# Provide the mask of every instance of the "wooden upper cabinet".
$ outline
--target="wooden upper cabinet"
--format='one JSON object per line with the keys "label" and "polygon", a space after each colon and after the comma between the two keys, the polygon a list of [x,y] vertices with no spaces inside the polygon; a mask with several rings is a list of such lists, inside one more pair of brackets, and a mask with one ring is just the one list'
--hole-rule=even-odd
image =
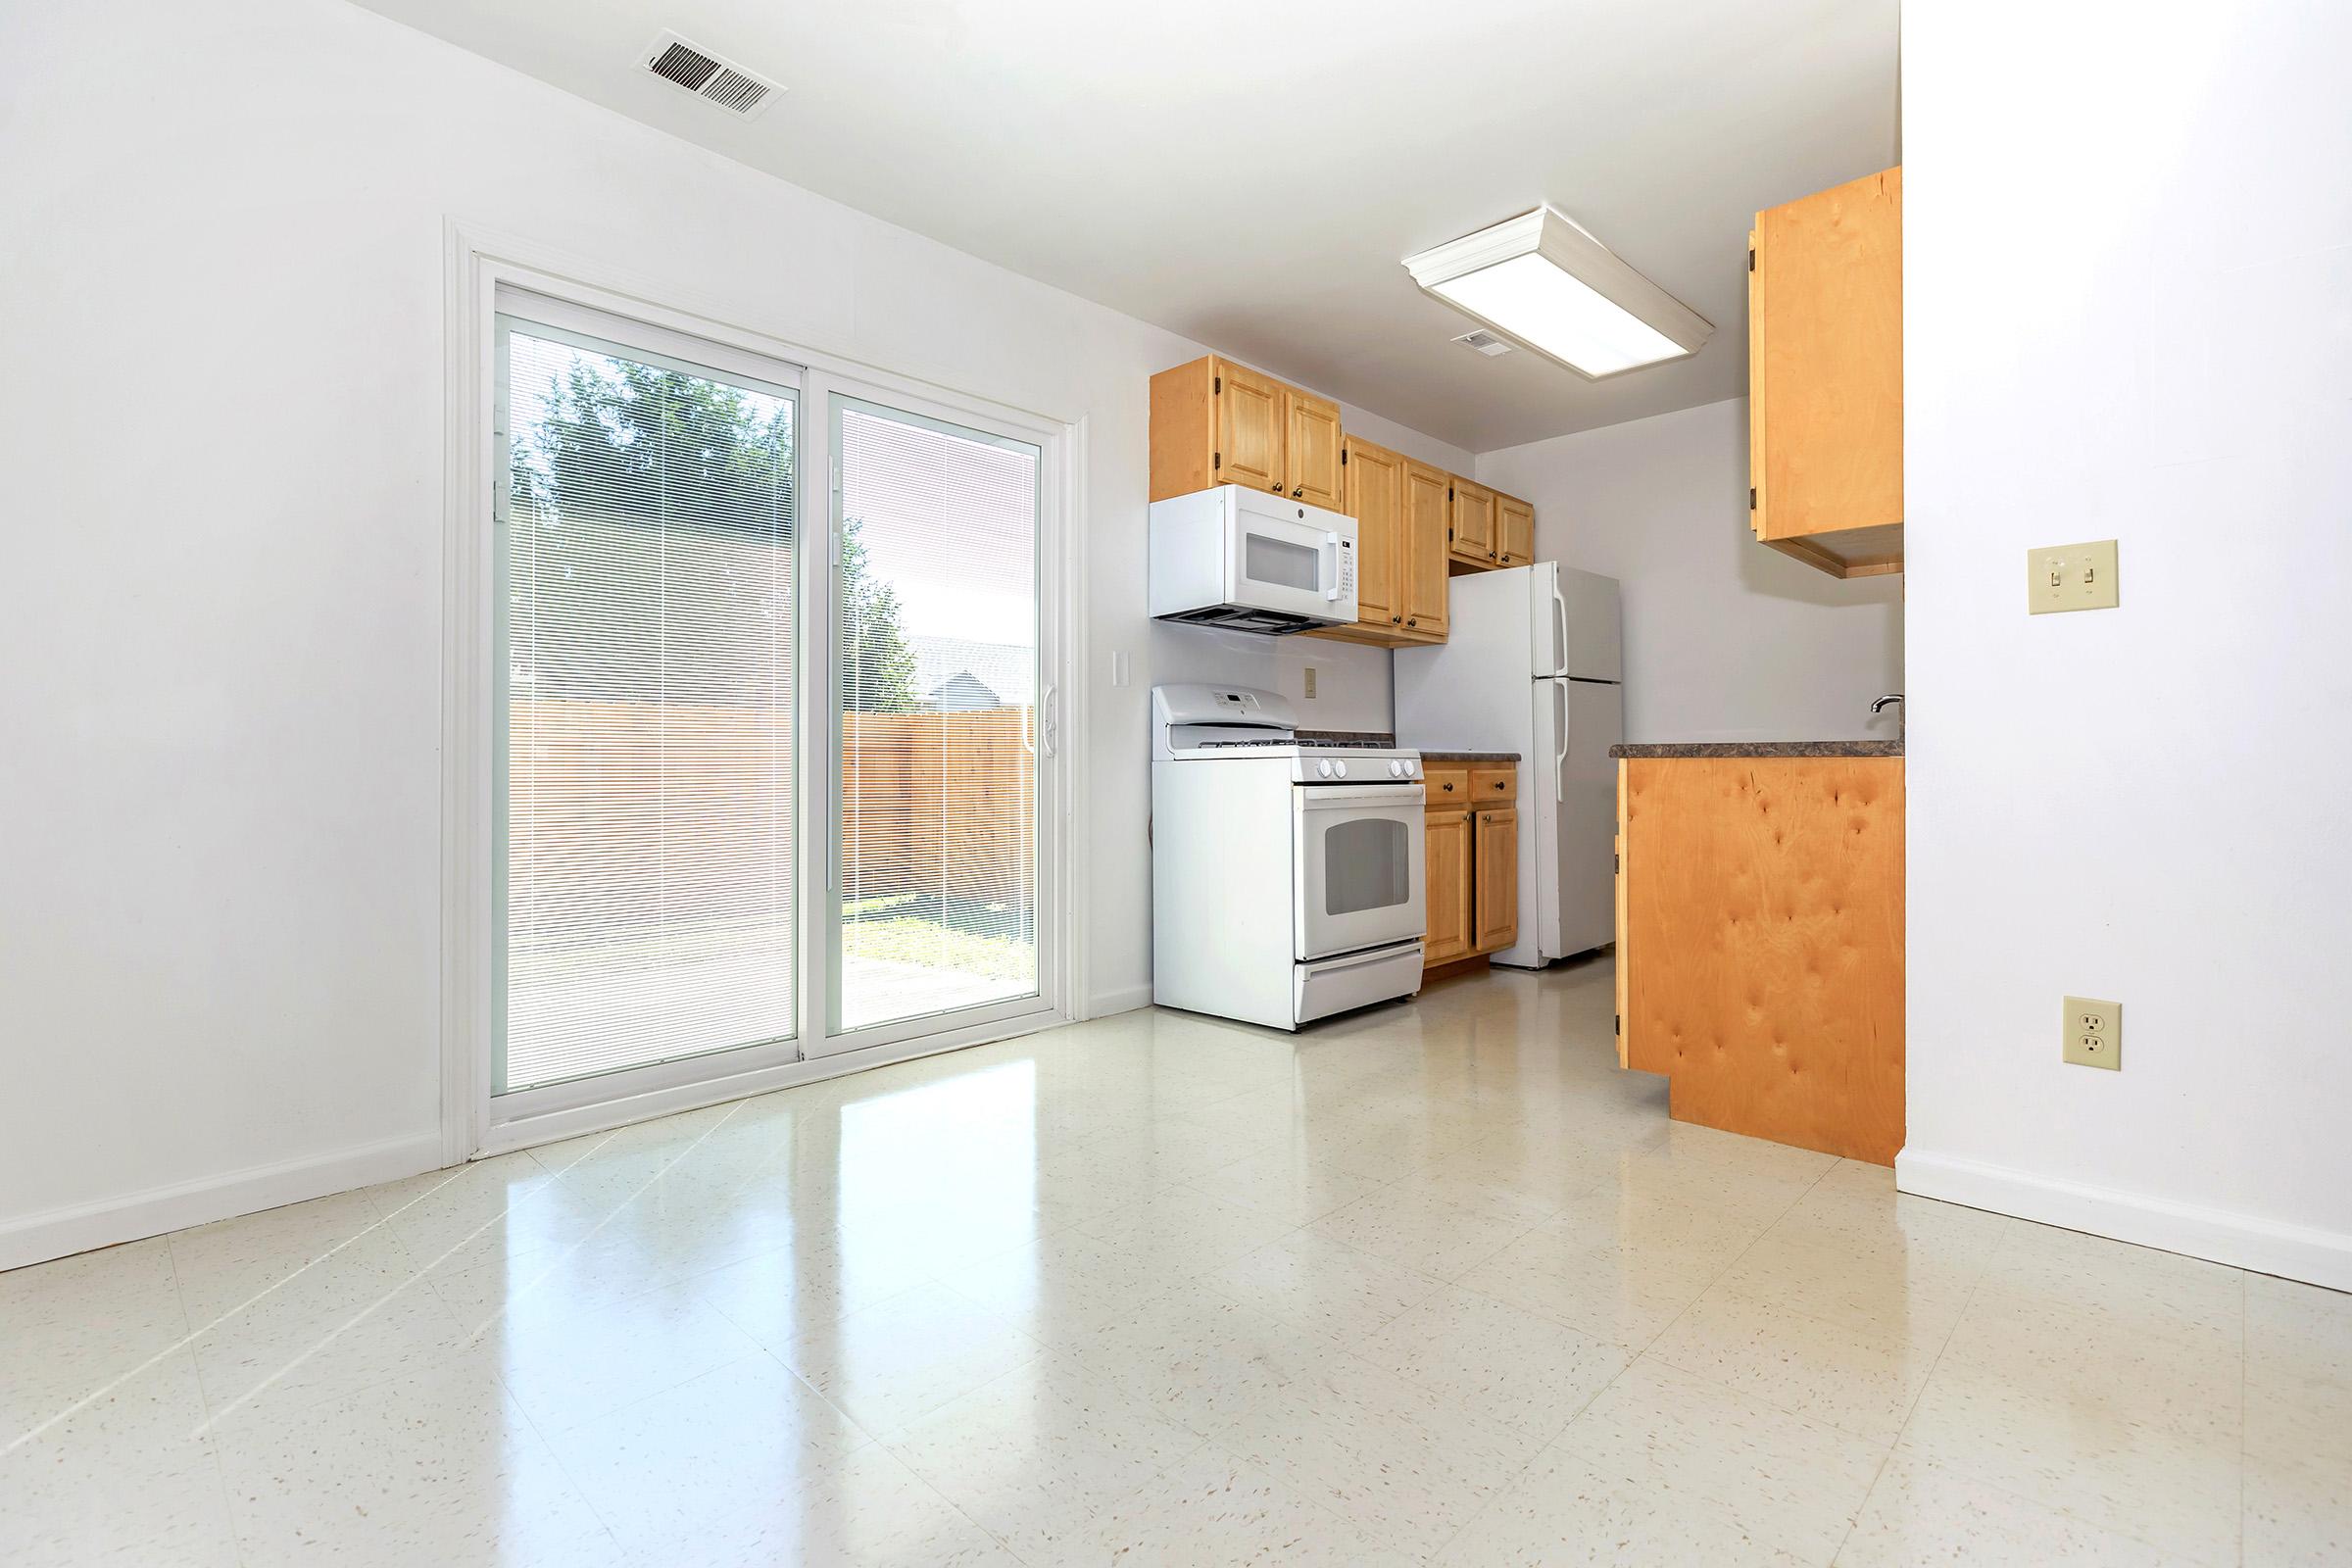
{"label": "wooden upper cabinet", "polygon": [[1287,489],[1288,389],[1278,381],[1225,362],[1213,360],[1212,394],[1216,407],[1216,443],[1214,484],[1233,483],[1276,492]]}
{"label": "wooden upper cabinet", "polygon": [[1311,505],[1340,511],[1343,507],[1342,428],[1338,405],[1215,355],[1154,374],[1151,384],[1151,499],[1156,501],[1229,483],[1286,495]]}
{"label": "wooden upper cabinet", "polygon": [[1476,567],[1491,567],[1497,564],[1498,553],[1495,532],[1495,498],[1493,490],[1456,474],[1450,478],[1449,552],[1452,561]]}
{"label": "wooden upper cabinet", "polygon": [[1343,438],[1338,405],[1296,389],[1285,388],[1286,468],[1290,496],[1306,504],[1334,510],[1343,510]]}
{"label": "wooden upper cabinet", "polygon": [[1487,953],[1512,946],[1517,940],[1518,814],[1516,808],[1507,807],[1476,811],[1474,833],[1474,952]]}
{"label": "wooden upper cabinet", "polygon": [[1358,438],[1345,439],[1344,486],[1339,509],[1356,519],[1358,526],[1358,625],[1390,633],[1403,626],[1405,551],[1404,482],[1405,461],[1399,454]]}
{"label": "wooden upper cabinet", "polygon": [[1759,540],[1833,574],[1849,577],[1901,570],[1904,506],[1900,171],[1897,167],[1759,214],[1750,237],[1749,311],[1751,523]]}
{"label": "wooden upper cabinet", "polygon": [[1211,355],[1152,375],[1150,402],[1150,500],[1159,501],[1230,482],[1262,490],[1286,488],[1287,388],[1278,381]]}
{"label": "wooden upper cabinet", "polygon": [[1430,466],[1407,460],[1402,467],[1402,608],[1405,630],[1423,640],[1443,641],[1448,633],[1447,581],[1448,473]]}
{"label": "wooden upper cabinet", "polygon": [[1533,560],[1534,509],[1530,503],[1496,492],[1494,496],[1497,562],[1501,566],[1508,567],[1530,564]]}

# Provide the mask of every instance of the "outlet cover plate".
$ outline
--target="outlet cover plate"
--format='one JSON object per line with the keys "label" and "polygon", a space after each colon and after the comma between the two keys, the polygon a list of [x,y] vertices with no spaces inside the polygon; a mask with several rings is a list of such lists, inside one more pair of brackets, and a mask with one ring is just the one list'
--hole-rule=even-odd
{"label": "outlet cover plate", "polygon": [[2063,999],[2062,1023],[2062,1043],[2064,1058],[2068,1063],[2111,1070],[2121,1070],[2121,1003],[2069,996]]}
{"label": "outlet cover plate", "polygon": [[2029,550],[2029,612],[2035,614],[2063,612],[2118,608],[2117,541],[2110,540],[2035,548]]}

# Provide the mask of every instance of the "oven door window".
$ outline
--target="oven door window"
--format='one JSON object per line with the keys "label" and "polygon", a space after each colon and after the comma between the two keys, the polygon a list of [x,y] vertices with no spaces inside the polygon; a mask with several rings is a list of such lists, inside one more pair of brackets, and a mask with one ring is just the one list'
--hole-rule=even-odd
{"label": "oven door window", "polygon": [[1406,905],[1411,896],[1408,831],[1402,823],[1388,818],[1342,819],[1324,828],[1324,914],[1338,916]]}
{"label": "oven door window", "polygon": [[1420,786],[1312,786],[1296,789],[1297,827],[1294,901],[1296,958],[1308,960],[1403,942],[1423,935],[1425,925],[1423,799]]}

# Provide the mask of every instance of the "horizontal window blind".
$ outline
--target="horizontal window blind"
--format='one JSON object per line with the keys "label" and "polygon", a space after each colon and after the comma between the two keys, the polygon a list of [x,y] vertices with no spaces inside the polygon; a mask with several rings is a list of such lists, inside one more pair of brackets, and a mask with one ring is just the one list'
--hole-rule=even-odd
{"label": "horizontal window blind", "polygon": [[494,1089],[500,1093],[786,1037],[794,1028],[793,742],[796,402],[790,390],[502,317],[502,417],[508,460],[499,538],[504,660],[505,1004]]}
{"label": "horizontal window blind", "polygon": [[839,1026],[846,1031],[1037,993],[1038,448],[846,399],[835,414],[842,537],[839,589],[840,810]]}

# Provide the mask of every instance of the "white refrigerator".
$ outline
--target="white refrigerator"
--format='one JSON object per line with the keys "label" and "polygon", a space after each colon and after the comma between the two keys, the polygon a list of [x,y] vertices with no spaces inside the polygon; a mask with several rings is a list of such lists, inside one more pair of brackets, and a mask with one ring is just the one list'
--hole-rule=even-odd
{"label": "white refrigerator", "polygon": [[1448,640],[1439,647],[1397,650],[1394,662],[1397,744],[1430,750],[1511,751],[1519,753],[1519,920],[1517,945],[1492,956],[1496,963],[1534,968],[1612,942],[1616,767],[1608,752],[1623,738],[1621,625],[1617,581],[1546,562],[1523,567],[1454,576],[1449,580]]}

